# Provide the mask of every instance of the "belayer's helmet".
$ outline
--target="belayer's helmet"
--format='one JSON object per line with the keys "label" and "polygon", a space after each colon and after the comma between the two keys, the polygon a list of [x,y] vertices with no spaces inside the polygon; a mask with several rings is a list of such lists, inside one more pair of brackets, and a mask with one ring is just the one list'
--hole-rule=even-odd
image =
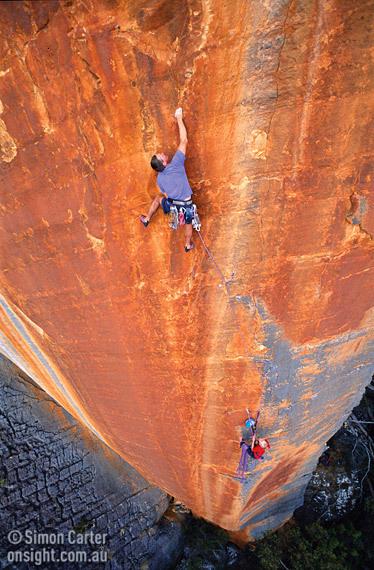
{"label": "belayer's helmet", "polygon": [[247,418],[245,422],[245,426],[246,428],[250,428],[254,427],[255,423],[256,423],[254,419],[252,418]]}

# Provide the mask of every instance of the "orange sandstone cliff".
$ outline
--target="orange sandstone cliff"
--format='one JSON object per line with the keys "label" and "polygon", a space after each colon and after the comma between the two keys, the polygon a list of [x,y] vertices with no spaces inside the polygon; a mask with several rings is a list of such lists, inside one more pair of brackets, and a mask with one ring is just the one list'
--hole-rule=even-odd
{"label": "orange sandstone cliff", "polygon": [[[193,512],[247,538],[282,524],[302,501],[303,491],[324,445],[359,400],[369,376],[374,333],[373,290],[374,219],[372,122],[373,112],[373,0],[261,0],[94,0],[0,3],[0,121],[1,351],[148,479],[189,506]],[[182,232],[172,232],[160,212],[146,230],[138,220],[158,191],[148,160],[157,149],[173,154],[178,142],[173,110],[182,104],[189,137],[186,166],[203,225],[202,234],[223,276],[208,257],[195,233],[196,251],[184,254]],[[261,411],[259,434],[270,438],[272,450],[244,484],[234,478],[240,453],[238,442],[246,408]]]}

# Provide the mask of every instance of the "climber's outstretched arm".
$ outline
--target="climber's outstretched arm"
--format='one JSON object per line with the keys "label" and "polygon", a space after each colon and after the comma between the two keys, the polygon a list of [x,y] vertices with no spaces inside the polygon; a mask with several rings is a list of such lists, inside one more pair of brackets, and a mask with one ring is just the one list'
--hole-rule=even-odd
{"label": "climber's outstretched arm", "polygon": [[177,120],[179,131],[180,139],[180,143],[177,149],[181,151],[185,154],[186,154],[186,148],[188,140],[187,137],[187,133],[186,128],[183,121],[183,113],[182,108],[178,108],[175,113],[175,116]]}

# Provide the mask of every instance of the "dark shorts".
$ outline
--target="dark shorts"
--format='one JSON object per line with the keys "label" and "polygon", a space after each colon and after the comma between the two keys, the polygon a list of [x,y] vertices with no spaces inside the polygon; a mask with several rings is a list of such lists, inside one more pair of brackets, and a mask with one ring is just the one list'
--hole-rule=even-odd
{"label": "dark shorts", "polygon": [[175,206],[179,212],[181,208],[183,208],[185,212],[185,223],[188,224],[192,224],[193,215],[192,202],[192,200],[189,206],[185,206],[178,204],[174,204],[164,197],[161,201],[161,205],[164,213],[169,215],[171,206]]}

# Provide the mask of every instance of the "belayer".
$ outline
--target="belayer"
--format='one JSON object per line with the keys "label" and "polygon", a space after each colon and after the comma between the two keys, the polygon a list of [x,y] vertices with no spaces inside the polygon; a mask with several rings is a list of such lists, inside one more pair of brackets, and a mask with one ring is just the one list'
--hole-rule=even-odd
{"label": "belayer", "polygon": [[245,422],[245,427],[240,443],[241,451],[241,455],[237,471],[237,475],[241,478],[245,477],[248,473],[248,459],[251,458],[262,461],[266,449],[270,449],[269,440],[261,438],[257,439],[256,434],[259,412],[258,413],[256,419],[251,418],[247,409],[248,418]]}
{"label": "belayer", "polygon": [[240,448],[244,448],[244,452],[245,452],[251,457],[257,460],[263,460],[263,456],[266,450],[266,449],[270,449],[270,445],[268,439],[255,439],[251,444],[243,438],[240,443]]}
{"label": "belayer", "polygon": [[178,108],[175,112],[175,117],[177,121],[179,129],[180,141],[178,148],[171,162],[168,162],[168,156],[163,153],[159,153],[152,156],[151,163],[151,167],[158,172],[157,179],[157,183],[163,195],[164,196],[157,196],[153,201],[147,215],[141,215],[140,220],[146,228],[149,224],[152,217],[161,205],[165,214],[174,214],[175,223],[171,223],[174,229],[180,225],[185,225],[185,252],[191,251],[194,247],[192,239],[193,224],[198,220],[196,207],[193,203],[192,198],[192,191],[186,173],[184,166],[187,142],[187,132],[183,120],[183,115],[182,108]]}
{"label": "belayer", "polygon": [[268,440],[266,439],[255,439],[253,445],[249,448],[248,452],[250,456],[257,460],[263,460],[263,456],[266,450],[266,449],[270,449],[270,445]]}

